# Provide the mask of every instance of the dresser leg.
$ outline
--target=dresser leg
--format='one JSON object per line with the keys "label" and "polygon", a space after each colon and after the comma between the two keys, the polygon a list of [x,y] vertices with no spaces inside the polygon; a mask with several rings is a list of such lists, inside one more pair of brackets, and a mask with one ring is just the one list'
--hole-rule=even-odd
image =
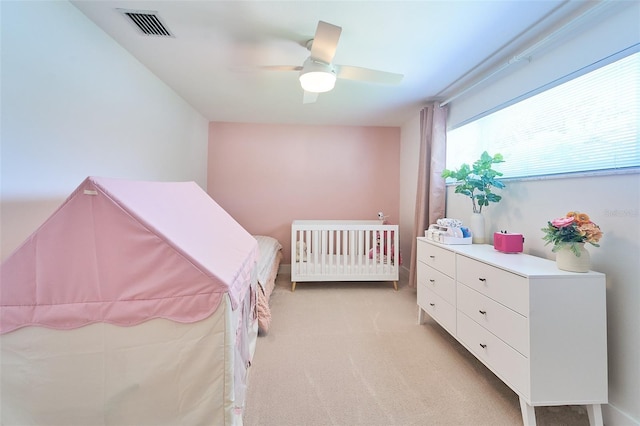
{"label": "dresser leg", "polygon": [[418,307],[418,323],[419,325],[423,324],[424,320],[424,313],[423,309],[419,306]]}
{"label": "dresser leg", "polygon": [[586,406],[589,419],[590,426],[603,426],[603,421],[601,405],[599,404],[594,404]]}
{"label": "dresser leg", "polygon": [[535,410],[533,406],[529,405],[522,397],[519,397],[520,403],[523,420],[524,426],[535,426],[536,424]]}

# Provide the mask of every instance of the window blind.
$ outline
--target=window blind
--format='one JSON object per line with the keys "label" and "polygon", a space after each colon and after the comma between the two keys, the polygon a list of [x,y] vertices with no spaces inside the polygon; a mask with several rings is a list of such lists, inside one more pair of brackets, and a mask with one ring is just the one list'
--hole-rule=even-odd
{"label": "window blind", "polygon": [[506,162],[496,165],[496,169],[504,173],[504,178],[524,177],[640,167],[640,53],[635,53],[622,59],[557,86],[448,132],[447,137],[447,168],[454,169],[465,163],[472,164],[486,149],[490,154],[501,153]]}

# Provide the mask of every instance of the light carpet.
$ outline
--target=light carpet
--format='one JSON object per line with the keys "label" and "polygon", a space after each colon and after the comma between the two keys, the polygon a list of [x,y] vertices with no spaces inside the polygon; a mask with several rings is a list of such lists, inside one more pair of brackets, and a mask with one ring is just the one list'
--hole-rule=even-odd
{"label": "light carpet", "polygon": [[[394,291],[391,283],[299,283],[295,292],[291,292],[290,275],[280,274],[271,298],[272,322],[268,335],[259,336],[253,363],[250,369],[244,422],[246,426],[320,426],[381,425],[523,425],[517,395],[430,318],[422,326],[417,323],[416,291],[401,281],[399,291]],[[536,407],[537,425],[589,425],[584,407]]]}

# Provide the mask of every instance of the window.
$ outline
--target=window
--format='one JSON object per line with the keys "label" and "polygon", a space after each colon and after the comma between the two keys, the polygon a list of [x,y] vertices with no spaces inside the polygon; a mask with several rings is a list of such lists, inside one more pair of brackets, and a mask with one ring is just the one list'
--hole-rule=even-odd
{"label": "window", "polygon": [[635,53],[624,58],[464,125],[447,133],[447,168],[456,169],[463,163],[472,164],[485,150],[492,154],[501,153],[506,161],[495,168],[504,173],[504,178],[526,177],[603,170],[632,168],[640,166],[640,53]]}

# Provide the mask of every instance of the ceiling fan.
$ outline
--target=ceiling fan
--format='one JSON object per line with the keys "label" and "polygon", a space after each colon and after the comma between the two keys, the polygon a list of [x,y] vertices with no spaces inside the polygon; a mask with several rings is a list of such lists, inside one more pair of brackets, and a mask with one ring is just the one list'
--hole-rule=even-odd
{"label": "ceiling fan", "polygon": [[301,66],[262,66],[263,69],[282,71],[300,71],[299,80],[304,92],[303,103],[310,103],[315,102],[319,93],[327,92],[333,89],[337,78],[385,84],[399,84],[404,75],[394,73],[347,65],[338,65],[332,63],[340,36],[342,28],[323,21],[319,21],[317,27],[314,38],[306,42],[306,48],[310,51],[310,55]]}

